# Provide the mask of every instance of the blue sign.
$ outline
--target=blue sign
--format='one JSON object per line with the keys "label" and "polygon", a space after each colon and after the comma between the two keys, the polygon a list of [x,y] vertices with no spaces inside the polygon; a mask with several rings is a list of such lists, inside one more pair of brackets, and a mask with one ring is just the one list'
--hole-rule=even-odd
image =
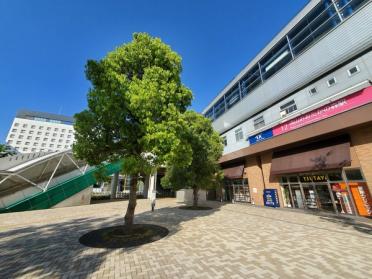
{"label": "blue sign", "polygon": [[262,141],[266,140],[272,137],[273,137],[273,130],[271,129],[267,130],[266,130],[256,135],[252,136],[251,135],[248,139],[250,144],[255,144]]}
{"label": "blue sign", "polygon": [[264,200],[264,205],[266,206],[273,207],[277,207],[281,206],[279,204],[278,194],[276,189],[265,189],[264,192],[263,196]]}

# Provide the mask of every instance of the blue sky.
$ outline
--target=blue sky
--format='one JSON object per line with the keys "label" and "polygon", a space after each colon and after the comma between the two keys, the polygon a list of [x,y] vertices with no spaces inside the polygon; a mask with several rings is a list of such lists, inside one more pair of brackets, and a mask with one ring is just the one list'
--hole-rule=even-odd
{"label": "blue sky", "polygon": [[309,0],[229,0],[132,0],[33,0],[0,0],[0,143],[4,142],[6,135],[17,110],[23,108],[39,111],[71,115],[86,108],[86,94],[90,84],[85,80],[84,67],[87,59],[99,59],[120,44],[130,41],[133,32],[146,32],[159,37],[182,56],[184,70],[182,76],[184,84],[193,90],[194,96],[192,108],[200,112],[213,98],[279,31]]}

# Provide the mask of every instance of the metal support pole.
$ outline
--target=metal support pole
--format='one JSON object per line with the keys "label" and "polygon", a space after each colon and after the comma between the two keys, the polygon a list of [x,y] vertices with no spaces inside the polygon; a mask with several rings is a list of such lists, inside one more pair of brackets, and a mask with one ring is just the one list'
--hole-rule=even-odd
{"label": "metal support pole", "polygon": [[259,62],[258,61],[259,70],[261,81],[262,84],[264,80],[263,79],[261,66]]}
{"label": "metal support pole", "polygon": [[291,43],[287,34],[286,37],[289,48],[292,58],[293,61],[294,58],[294,54],[292,48]]}
{"label": "metal support pole", "polygon": [[43,190],[45,192],[47,189],[57,170],[64,157],[65,154],[63,154],[58,162],[56,167],[53,172],[51,176]]}
{"label": "metal support pole", "polygon": [[339,18],[342,23],[343,19],[343,18],[338,8],[338,6],[335,0],[331,0],[336,12],[337,13]]}

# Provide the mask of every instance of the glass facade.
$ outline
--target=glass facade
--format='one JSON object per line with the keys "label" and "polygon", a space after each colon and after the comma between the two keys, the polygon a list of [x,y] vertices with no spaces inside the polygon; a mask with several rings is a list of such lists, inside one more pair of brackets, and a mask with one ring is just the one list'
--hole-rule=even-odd
{"label": "glass facade", "polygon": [[248,184],[248,180],[245,178],[242,178],[238,179],[225,179],[224,182],[224,200],[232,201],[237,202],[251,202],[250,192],[249,191]]}
{"label": "glass facade", "polygon": [[282,196],[284,201],[284,206],[292,208],[297,208],[330,212],[341,214],[368,216],[372,216],[372,199],[366,183],[360,169],[357,168],[353,169],[348,169],[323,172],[306,173],[295,175],[281,177]]}
{"label": "glass facade", "polygon": [[369,0],[323,0],[317,5],[306,15],[267,53],[263,56],[257,64],[253,65],[241,79],[204,114],[213,121],[223,114],[251,92],[257,87],[279,71],[322,37],[337,26],[357,10]]}

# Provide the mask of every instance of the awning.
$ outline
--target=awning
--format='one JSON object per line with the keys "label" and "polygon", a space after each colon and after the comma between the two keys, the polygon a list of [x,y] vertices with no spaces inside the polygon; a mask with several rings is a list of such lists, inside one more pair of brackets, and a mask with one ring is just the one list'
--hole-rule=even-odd
{"label": "awning", "polygon": [[271,175],[287,174],[292,173],[304,172],[322,170],[342,168],[342,167],[351,165],[350,150],[350,142],[338,144],[317,149],[313,149],[308,151],[282,156],[273,156],[271,168]]}
{"label": "awning", "polygon": [[242,178],[243,177],[244,165],[240,165],[238,166],[232,167],[223,169],[224,175],[225,178],[232,179]]}

